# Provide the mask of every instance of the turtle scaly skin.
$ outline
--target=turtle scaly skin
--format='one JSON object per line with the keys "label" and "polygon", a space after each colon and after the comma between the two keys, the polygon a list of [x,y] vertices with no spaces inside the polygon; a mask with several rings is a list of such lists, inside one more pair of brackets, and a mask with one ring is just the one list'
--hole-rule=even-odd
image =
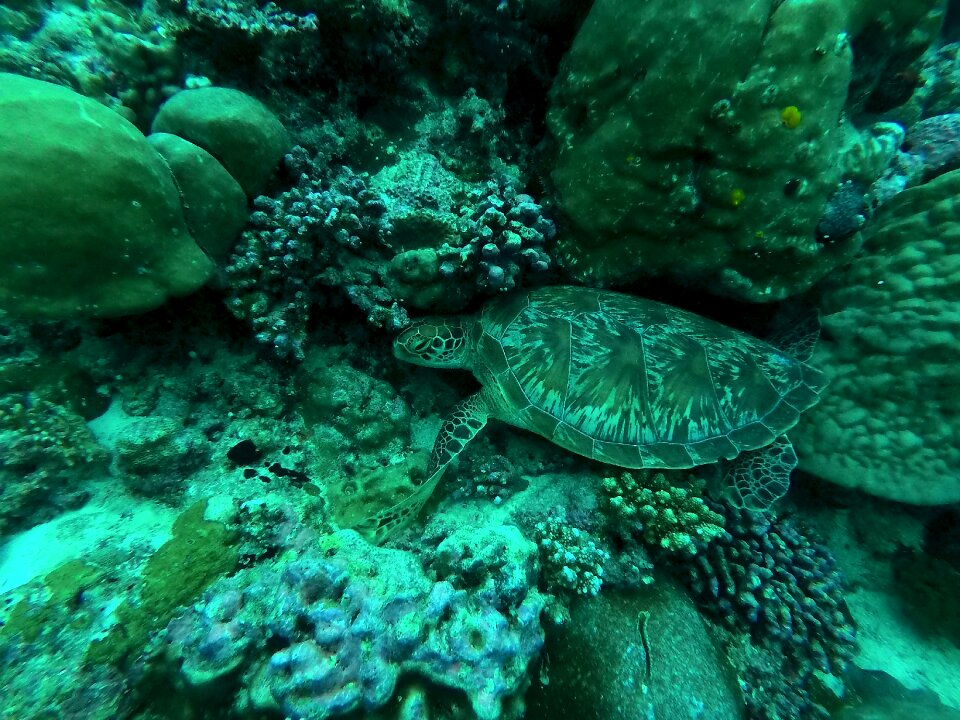
{"label": "turtle scaly skin", "polygon": [[429,319],[415,324],[398,337],[393,348],[398,358],[426,366],[471,369],[484,388],[459,406],[439,433],[433,452],[430,479],[409,498],[369,520],[374,535],[380,537],[418,512],[440,480],[444,470],[491,417],[536,433],[560,446],[591,459],[628,468],[683,468],[735,459],[728,476],[738,502],[747,507],[763,509],[785,493],[796,456],[783,434],[797,423],[801,412],[815,404],[828,381],[823,373],[763,341],[687,311],[649,300],[608,291],[574,287],[553,287],[503,295],[485,305],[479,318]]}

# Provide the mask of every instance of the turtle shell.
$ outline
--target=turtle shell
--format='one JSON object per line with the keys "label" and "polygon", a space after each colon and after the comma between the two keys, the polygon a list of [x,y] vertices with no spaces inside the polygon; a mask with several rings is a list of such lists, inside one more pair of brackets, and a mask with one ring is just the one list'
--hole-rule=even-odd
{"label": "turtle shell", "polygon": [[816,403],[827,382],[824,374],[767,343],[703,317],[659,302],[607,291],[573,287],[553,287],[504,296],[487,304],[482,313],[477,344],[480,380],[499,389],[503,400],[496,417],[537,433],[563,447],[596,460],[632,468],[685,468],[736,457],[740,452],[764,447],[797,423],[801,412]]}

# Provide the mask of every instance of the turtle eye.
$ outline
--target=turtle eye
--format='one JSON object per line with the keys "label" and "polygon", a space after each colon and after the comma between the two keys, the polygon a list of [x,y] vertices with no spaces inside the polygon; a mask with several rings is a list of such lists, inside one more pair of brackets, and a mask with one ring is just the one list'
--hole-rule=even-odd
{"label": "turtle eye", "polygon": [[420,355],[426,354],[430,350],[431,344],[430,340],[422,337],[418,337],[409,342],[408,348],[412,353]]}

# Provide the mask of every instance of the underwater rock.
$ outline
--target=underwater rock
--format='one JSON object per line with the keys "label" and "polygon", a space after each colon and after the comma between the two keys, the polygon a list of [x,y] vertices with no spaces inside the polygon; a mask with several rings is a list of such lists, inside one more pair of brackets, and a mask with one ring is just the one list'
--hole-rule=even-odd
{"label": "underwater rock", "polygon": [[671,579],[659,576],[651,590],[631,595],[603,594],[572,604],[570,621],[548,633],[541,683],[536,682],[528,696],[528,720],[575,717],[584,720],[648,720],[734,720],[744,717],[742,700],[732,666],[728,664],[690,598]]}

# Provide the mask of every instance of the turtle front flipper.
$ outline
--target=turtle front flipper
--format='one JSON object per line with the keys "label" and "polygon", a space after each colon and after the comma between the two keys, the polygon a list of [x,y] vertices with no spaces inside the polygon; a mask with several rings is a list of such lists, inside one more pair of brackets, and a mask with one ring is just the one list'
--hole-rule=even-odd
{"label": "turtle front flipper", "polygon": [[411,494],[398,503],[362,521],[354,528],[371,542],[382,543],[405,526],[417,516],[429,499],[440,481],[446,468],[485,425],[490,414],[486,391],[482,390],[457,405],[453,413],[443,424],[434,444],[429,469],[429,479]]}
{"label": "turtle front flipper", "polygon": [[451,415],[443,424],[435,441],[431,456],[430,470],[442,472],[463,450],[466,446],[485,425],[490,415],[490,406],[487,396],[487,391],[485,388],[458,404]]}
{"label": "turtle front flipper", "polygon": [[770,509],[775,502],[789,490],[790,474],[797,465],[798,460],[791,443],[785,435],[780,435],[773,443],[761,448],[740,453],[730,464],[725,479],[732,495],[732,500],[735,505],[744,509],[763,512]]}

